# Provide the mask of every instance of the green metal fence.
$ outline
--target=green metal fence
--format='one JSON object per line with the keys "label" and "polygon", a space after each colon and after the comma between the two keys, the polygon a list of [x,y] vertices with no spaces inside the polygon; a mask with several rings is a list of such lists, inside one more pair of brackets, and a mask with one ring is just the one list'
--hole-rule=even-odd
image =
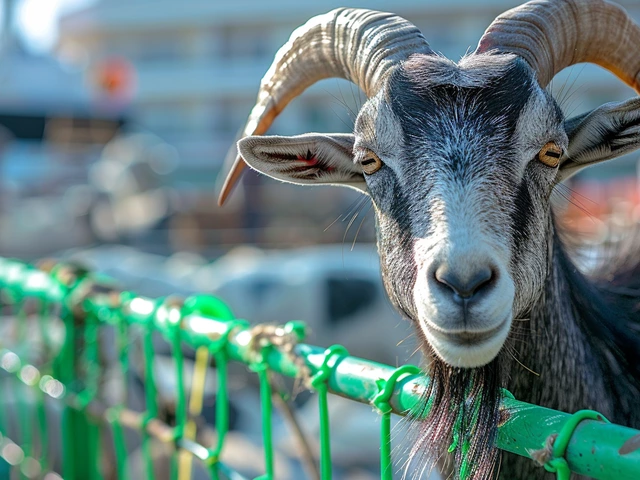
{"label": "green metal fence", "polygon": [[[196,461],[212,479],[243,478],[225,465],[225,439],[229,426],[228,362],[242,362],[255,372],[259,380],[265,472],[259,479],[280,479],[275,469],[271,419],[274,393],[270,376],[275,373],[298,379],[317,392],[319,399],[320,439],[320,478],[331,479],[331,444],[327,397],[329,393],[372,405],[380,414],[380,457],[382,479],[392,479],[390,414],[402,415],[417,407],[429,380],[411,365],[396,368],[351,356],[339,345],[325,349],[302,343],[305,325],[292,321],[281,326],[255,325],[236,319],[222,301],[209,296],[152,299],[116,289],[112,283],[73,265],[43,262],[39,267],[0,258],[0,393],[0,478],[57,478],[46,473],[56,470],[65,480],[132,478],[126,431],[140,431],[142,457],[147,479],[154,479],[154,446],[158,441],[170,448],[169,478],[190,479]],[[502,403],[507,419],[499,428],[498,447],[525,456],[552,443],[551,455],[544,466],[562,479],[569,478],[569,470],[598,479],[640,479],[640,432],[609,423],[595,412],[582,412],[572,415],[517,401],[506,394]],[[171,346],[177,386],[174,421],[160,419],[153,365],[153,335],[161,334]],[[217,372],[215,435],[208,443],[198,440],[198,418],[201,412],[205,377],[212,364]],[[127,405],[127,378],[134,367],[144,373],[144,407],[137,411]],[[120,387],[105,396],[104,375],[111,348]],[[183,353],[185,345],[195,349],[195,364],[187,390]],[[139,339],[142,361],[132,366],[133,337]],[[105,341],[106,331],[112,332],[112,339]]]}

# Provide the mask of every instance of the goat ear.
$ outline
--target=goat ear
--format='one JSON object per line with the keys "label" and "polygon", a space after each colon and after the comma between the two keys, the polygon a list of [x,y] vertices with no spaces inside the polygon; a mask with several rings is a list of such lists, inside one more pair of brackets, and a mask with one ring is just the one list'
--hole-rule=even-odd
{"label": "goat ear", "polygon": [[238,143],[238,151],[246,163],[256,170],[269,176],[287,182],[297,184],[324,184],[348,186],[366,192],[366,186],[361,168],[353,162],[353,151],[354,136],[347,134],[306,134],[292,137],[274,136],[251,136],[241,139]]}
{"label": "goat ear", "polygon": [[569,146],[558,174],[559,181],[569,177],[584,167],[615,158],[640,148],[640,98],[635,98],[623,102],[606,104],[596,109],[565,121],[565,129],[569,138]]}

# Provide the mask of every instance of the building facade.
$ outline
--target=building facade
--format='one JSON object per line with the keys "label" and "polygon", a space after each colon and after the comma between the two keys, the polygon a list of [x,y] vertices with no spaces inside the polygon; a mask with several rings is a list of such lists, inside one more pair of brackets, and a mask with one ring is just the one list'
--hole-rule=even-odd
{"label": "building facade", "polygon": [[[217,169],[253,104],[260,80],[278,48],[285,42],[292,31],[310,17],[341,5],[340,0],[326,0],[319,2],[238,0],[234,2],[193,0],[100,0],[86,9],[64,17],[61,22],[58,52],[64,57],[86,62],[88,68],[107,57],[120,56],[131,62],[136,78],[135,92],[128,108],[133,122],[156,133],[178,148],[185,167],[195,171]],[[474,47],[485,28],[498,13],[519,3],[512,0],[492,0],[480,2],[467,0],[433,1],[403,0],[393,3],[393,11],[408,18],[420,28],[434,49],[455,60]],[[343,102],[352,108],[363,101],[356,88],[338,80],[327,80],[313,87],[287,109],[273,127],[273,132],[288,134],[310,131],[346,131],[351,128],[349,113]],[[555,80],[556,85],[575,82],[582,91],[574,94],[571,100],[577,110],[633,94],[609,74],[596,67],[579,67]],[[353,4],[383,10],[391,8],[388,2],[375,0]],[[635,17],[640,17],[640,2],[627,1],[625,5]]]}
{"label": "building facade", "polygon": [[[122,59],[130,65],[133,80],[124,94],[109,97],[91,82],[85,83],[96,101],[112,102],[114,109],[120,109],[136,128],[153,132],[178,149],[180,165],[172,175],[175,187],[197,191],[202,215],[185,223],[211,230],[223,228],[228,232],[243,230],[245,234],[209,237],[198,241],[220,244],[248,241],[281,245],[287,237],[294,243],[339,242],[348,237],[340,225],[328,234],[322,231],[340,214],[344,220],[354,215],[349,205],[357,199],[357,194],[343,189],[314,189],[302,195],[296,188],[250,174],[245,179],[245,189],[236,194],[226,212],[215,208],[216,180],[227,152],[253,105],[260,81],[279,47],[284,44],[293,30],[311,17],[342,5],[342,0],[326,0],[319,2],[238,0],[234,1],[188,0],[98,0],[84,9],[61,18],[57,55],[66,61],[83,66],[89,79],[109,59]],[[499,13],[520,3],[514,0],[451,0],[445,1],[403,0],[390,4],[381,0],[355,1],[350,5],[382,10],[392,9],[418,26],[434,49],[455,60],[474,49],[484,30]],[[345,81],[332,79],[320,82],[292,102],[274,124],[270,133],[294,134],[312,131],[351,131],[354,114],[365,99],[358,88]],[[576,114],[606,102],[629,98],[635,93],[608,72],[592,65],[577,65],[559,74],[550,88],[563,99],[563,107],[568,114]],[[605,175],[634,171],[632,160],[607,166]],[[624,0],[623,4],[635,18],[640,19],[640,1]],[[362,239],[371,240],[373,235],[372,221],[366,221],[360,234]],[[261,231],[259,239],[245,233]],[[352,230],[358,229],[359,216]]]}

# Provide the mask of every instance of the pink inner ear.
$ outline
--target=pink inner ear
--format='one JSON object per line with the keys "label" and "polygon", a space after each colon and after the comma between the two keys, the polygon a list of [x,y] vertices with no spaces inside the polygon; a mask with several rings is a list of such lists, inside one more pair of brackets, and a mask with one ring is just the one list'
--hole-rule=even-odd
{"label": "pink inner ear", "polygon": [[308,167],[309,166],[314,166],[318,164],[318,159],[315,157],[308,158],[304,156],[298,155],[297,158],[298,160],[306,163]]}
{"label": "pink inner ear", "polygon": [[298,155],[297,160],[304,162],[308,167],[319,166],[323,170],[327,172],[331,172],[335,170],[335,167],[329,166],[325,166],[322,164],[320,164],[319,160],[315,157],[311,157]]}

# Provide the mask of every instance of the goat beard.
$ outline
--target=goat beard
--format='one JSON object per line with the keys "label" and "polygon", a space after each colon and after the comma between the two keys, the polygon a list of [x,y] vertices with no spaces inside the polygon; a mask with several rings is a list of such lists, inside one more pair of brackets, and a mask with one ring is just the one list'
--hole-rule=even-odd
{"label": "goat beard", "polygon": [[468,369],[452,367],[443,361],[432,352],[428,352],[431,361],[428,370],[430,382],[424,393],[418,409],[411,413],[412,445],[409,457],[413,479],[423,478],[422,474],[437,465],[442,473],[453,473],[453,478],[467,480],[485,480],[497,478],[500,454],[496,446],[498,426],[500,420],[501,380],[501,364],[499,356],[485,366]]}

